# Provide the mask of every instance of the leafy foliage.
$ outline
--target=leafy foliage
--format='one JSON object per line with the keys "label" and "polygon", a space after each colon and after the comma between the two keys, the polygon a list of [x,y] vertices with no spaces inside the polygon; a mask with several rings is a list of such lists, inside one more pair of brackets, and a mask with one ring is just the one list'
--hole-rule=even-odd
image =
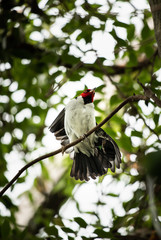
{"label": "leafy foliage", "polygon": [[[81,86],[81,90],[87,86],[94,87],[98,85],[95,104],[97,115],[96,119],[99,122],[127,97],[136,94],[145,94],[140,82],[146,87],[148,87],[160,98],[160,79],[155,72],[159,70],[161,62],[157,53],[154,31],[151,25],[152,18],[149,9],[139,9],[130,1],[109,1],[105,2],[93,1],[50,1],[2,0],[0,4],[0,45],[0,72],[0,138],[1,144],[0,159],[0,187],[4,186],[18,170],[21,166],[52,148],[48,147],[50,140],[45,140],[48,135],[49,117],[54,118],[50,108],[54,108],[54,115],[67,103],[67,96],[72,95],[72,90]],[[157,210],[159,223],[161,218],[160,195],[160,137],[161,133],[160,120],[160,109],[153,100],[144,103],[141,101],[137,104],[132,103],[128,105],[112,118],[104,127],[106,132],[115,138],[122,152],[123,160],[120,172],[116,174],[109,173],[108,175],[93,182],[95,189],[96,201],[92,202],[93,208],[84,210],[76,196],[80,189],[87,186],[87,183],[81,183],[69,178],[69,173],[72,163],[68,156],[61,158],[55,157],[37,164],[34,169],[28,170],[1,199],[0,232],[0,239],[81,239],[126,239],[144,239],[158,239],[152,215],[150,208],[147,175],[155,179],[154,193],[155,206]],[[30,203],[28,208],[32,208],[28,223],[20,224],[18,213],[23,219],[28,212],[23,203],[23,198]],[[62,210],[70,201],[77,214],[73,217],[63,215]],[[129,11],[126,19],[121,16],[121,12],[126,6]],[[103,45],[102,35],[106,41],[106,45]],[[99,38],[100,44],[96,45],[96,38]],[[25,214],[21,213],[21,208],[25,209]],[[114,47],[110,46],[111,38]],[[20,207],[17,201],[19,195]],[[90,196],[83,196],[84,200]],[[113,49],[108,53],[109,48]],[[116,206],[120,208],[120,213]]]}

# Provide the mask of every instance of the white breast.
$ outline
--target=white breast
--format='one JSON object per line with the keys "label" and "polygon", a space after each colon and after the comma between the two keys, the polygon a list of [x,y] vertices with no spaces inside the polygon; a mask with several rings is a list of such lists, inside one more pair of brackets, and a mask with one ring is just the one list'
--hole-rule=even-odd
{"label": "white breast", "polygon": [[[84,104],[83,98],[81,96],[76,99],[71,100],[67,105],[66,107],[65,114],[65,129],[70,141],[71,142],[77,139],[84,134],[94,127],[96,126],[95,118],[94,113],[94,103]],[[93,153],[93,150],[90,149],[93,148],[94,144],[94,134],[92,134],[86,139],[82,142],[78,144],[75,148],[76,151],[79,150],[87,155],[91,155],[90,154],[89,152]]]}

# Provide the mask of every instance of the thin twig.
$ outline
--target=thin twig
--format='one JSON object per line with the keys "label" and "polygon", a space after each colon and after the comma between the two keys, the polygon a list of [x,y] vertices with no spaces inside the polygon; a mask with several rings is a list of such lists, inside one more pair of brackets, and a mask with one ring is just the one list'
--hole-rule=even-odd
{"label": "thin twig", "polygon": [[75,71],[77,71],[77,69],[78,69],[82,66],[82,62],[77,62],[79,63],[75,64],[72,68],[67,71],[69,72],[66,72],[64,76],[60,82],[55,85],[57,86],[53,86],[53,84],[45,95],[46,98],[48,98],[54,93],[57,91],[65,84]]}
{"label": "thin twig", "polygon": [[20,169],[16,175],[12,178],[10,182],[8,182],[4,188],[0,191],[0,198],[6,192],[9,187],[11,187],[14,182],[18,179],[20,175],[30,167],[40,161],[50,157],[56,155],[61,152],[63,152],[67,149],[77,144],[82,141],[94,132],[100,128],[110,119],[123,107],[128,103],[135,102],[140,100],[144,100],[147,101],[148,99],[146,96],[142,95],[133,95],[135,96],[131,96],[126,99],[115,109],[99,124],[95,127],[82,136],[78,139],[71,143],[61,148],[60,148],[53,152],[46,154],[35,159],[27,164],[22,168]]}
{"label": "thin twig", "polygon": [[[100,61],[99,60],[98,58],[98,63],[102,71],[108,78],[110,82],[114,85],[117,90],[118,93],[122,99],[126,99],[126,97],[123,92],[122,92],[118,86],[119,85],[115,82],[114,81],[111,76],[103,66],[102,66]],[[149,126],[148,125],[145,120],[141,114],[134,105],[133,103],[130,103],[131,107],[137,111],[137,113],[139,116],[143,121],[146,127],[149,128],[150,131],[156,135],[159,141],[160,141],[159,137],[153,129]],[[135,79],[138,79],[138,77],[141,72],[141,70],[138,70],[140,71],[136,74]],[[156,53],[155,54],[156,56]]]}
{"label": "thin twig", "polygon": [[140,86],[144,89],[144,93],[146,97],[147,96],[150,100],[150,97],[155,103],[158,107],[161,107],[161,101],[151,89],[152,88],[147,87],[139,81],[139,78],[137,81]]}

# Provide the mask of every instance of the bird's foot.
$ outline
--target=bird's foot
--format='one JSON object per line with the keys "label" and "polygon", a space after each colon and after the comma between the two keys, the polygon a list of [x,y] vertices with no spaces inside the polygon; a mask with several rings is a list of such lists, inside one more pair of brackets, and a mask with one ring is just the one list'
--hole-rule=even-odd
{"label": "bird's foot", "polygon": [[62,146],[62,155],[64,155],[64,153],[66,150],[66,146]]}
{"label": "bird's foot", "polygon": [[82,140],[85,140],[83,139],[87,138],[87,134],[85,132],[82,136]]}

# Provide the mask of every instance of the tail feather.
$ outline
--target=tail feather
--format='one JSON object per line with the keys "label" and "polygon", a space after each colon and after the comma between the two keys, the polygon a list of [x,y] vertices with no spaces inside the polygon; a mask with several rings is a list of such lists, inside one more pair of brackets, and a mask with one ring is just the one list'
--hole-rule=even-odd
{"label": "tail feather", "polygon": [[91,179],[96,179],[96,178],[93,172],[94,172],[92,169],[92,165],[90,161],[90,159],[88,156],[89,159],[85,160],[86,161],[83,160],[86,166],[87,170],[86,179],[88,179],[87,182],[90,178],[89,177],[93,178]]}
{"label": "tail feather", "polygon": [[87,160],[86,160],[88,163],[90,176],[94,179],[96,179],[96,176],[100,175],[99,174],[99,170],[97,168],[97,164],[94,158],[91,156],[92,157],[87,157]]}
{"label": "tail feather", "polygon": [[96,156],[100,159],[99,160],[104,168],[108,170],[108,168],[111,168],[112,166],[110,162],[110,160],[111,158],[106,154],[98,148],[96,148],[95,151]]}
{"label": "tail feather", "polygon": [[84,179],[84,175],[85,171],[83,165],[84,167],[83,163],[82,158],[79,162],[79,166],[78,175],[78,180],[79,178],[82,182]]}
{"label": "tail feather", "polygon": [[87,166],[84,160],[82,160],[82,173],[81,180],[82,180],[86,179],[84,180],[88,181],[88,177],[89,173],[87,171]]}
{"label": "tail feather", "polygon": [[89,180],[89,176],[92,176],[90,177],[95,178],[94,174],[93,174],[96,170],[96,168],[94,172],[93,168],[92,164],[93,165],[90,161],[90,158],[88,157],[84,154],[80,152],[81,153],[75,153],[75,155],[73,161],[73,165],[71,171],[70,176],[75,178],[76,180],[80,179],[81,181],[85,179],[87,181]]}
{"label": "tail feather", "polygon": [[76,180],[80,179],[81,181],[84,180],[88,181],[89,180],[89,176],[94,179],[96,179],[97,176],[101,176],[105,174],[107,171],[108,170],[104,168],[100,160],[96,156],[92,156],[92,155],[89,157],[86,155],[80,152],[77,153],[76,152],[73,161],[73,165],[71,171],[70,176],[75,178]]}
{"label": "tail feather", "polygon": [[81,170],[80,167],[80,161],[76,161],[75,164],[75,168],[76,176],[76,180],[80,179],[79,178],[79,171]]}
{"label": "tail feather", "polygon": [[94,153],[94,157],[91,153],[90,158],[86,155],[79,151],[74,153],[73,161],[73,165],[71,171],[71,177],[73,177],[77,180],[80,179],[81,181],[84,180],[88,181],[90,179],[89,177],[96,179],[97,176],[101,176],[107,173],[109,167],[111,171],[115,172],[115,167],[120,168],[121,159],[121,155],[118,147],[114,140],[107,134],[101,129],[100,130],[97,134],[97,141],[95,144]]}
{"label": "tail feather", "polygon": [[75,162],[75,160],[74,158],[73,164],[70,175],[71,177],[75,177],[76,180],[80,179],[81,181],[85,179],[86,177],[86,170],[85,166],[86,167],[83,162],[81,158],[80,157],[79,155],[78,158]]}
{"label": "tail feather", "polygon": [[[92,156],[92,159],[90,158],[91,161],[89,162],[93,162],[92,163],[95,169],[92,171],[97,174],[96,175],[96,176],[100,176],[106,173],[105,169],[104,169],[102,164],[99,158],[100,157],[96,157],[95,154],[93,158]],[[96,168],[96,172],[95,170]]]}

